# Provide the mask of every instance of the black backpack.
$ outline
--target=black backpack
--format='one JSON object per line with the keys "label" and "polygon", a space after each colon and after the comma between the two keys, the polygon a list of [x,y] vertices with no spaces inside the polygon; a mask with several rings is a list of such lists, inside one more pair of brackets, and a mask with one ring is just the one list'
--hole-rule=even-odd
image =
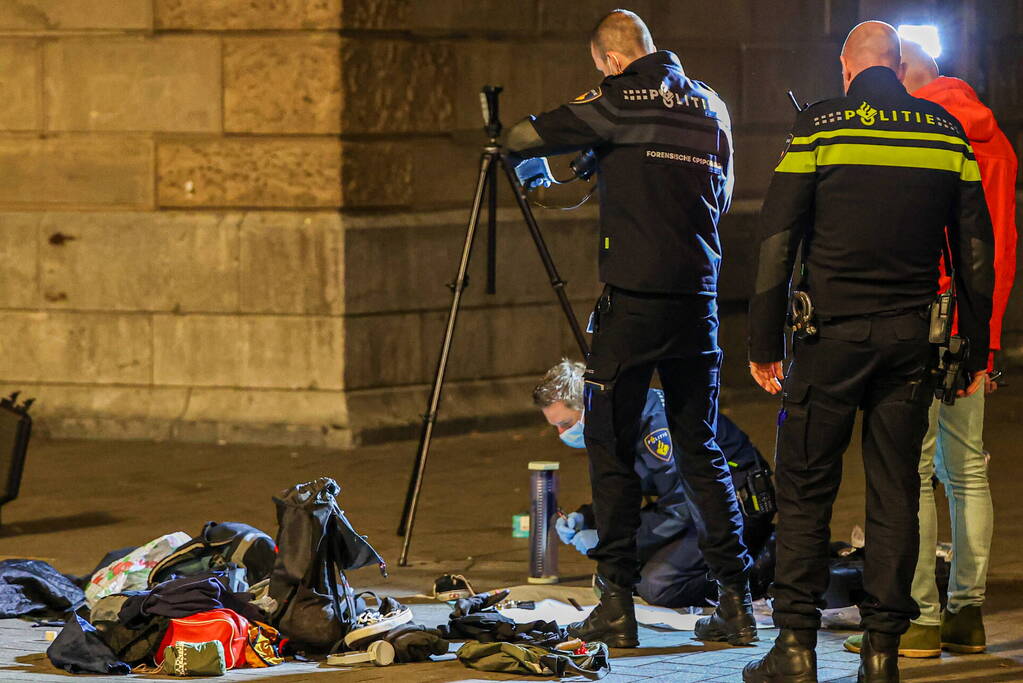
{"label": "black backpack", "polygon": [[279,551],[270,577],[269,594],[278,603],[270,623],[293,642],[295,649],[311,652],[331,652],[338,649],[358,614],[356,598],[343,572],[376,563],[386,578],[386,564],[368,542],[354,530],[336,501],[341,487],[331,478],[325,477],[284,490],[275,498],[279,527],[277,542]]}
{"label": "black backpack", "polygon": [[151,572],[148,583],[150,588],[165,581],[212,570],[231,571],[235,566],[244,570],[244,585],[233,585],[231,589],[240,592],[257,583],[268,578],[276,558],[276,550],[273,539],[267,534],[247,524],[236,522],[211,522],[205,524],[200,534],[160,561]]}

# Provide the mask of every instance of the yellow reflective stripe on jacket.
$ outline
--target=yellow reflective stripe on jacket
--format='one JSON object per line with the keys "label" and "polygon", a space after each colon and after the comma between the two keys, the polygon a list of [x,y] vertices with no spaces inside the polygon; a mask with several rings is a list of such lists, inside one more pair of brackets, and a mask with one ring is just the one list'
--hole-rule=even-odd
{"label": "yellow reflective stripe on jacket", "polygon": [[774,172],[793,173],[813,173],[816,169],[815,153],[812,151],[800,151],[792,152],[790,151],[785,153]]}
{"label": "yellow reflective stripe on jacket", "polygon": [[[841,137],[871,138],[869,145],[844,142],[821,143],[814,150],[800,151],[787,151],[774,172],[799,173],[813,173],[818,166],[839,165],[868,165],[917,168],[958,172],[962,181],[980,182],[979,166],[975,160],[968,157],[967,152],[972,156],[972,148],[969,143],[960,137],[935,133],[857,129],[836,129],[793,138],[789,147],[809,145],[817,141]],[[892,146],[878,143],[873,140],[900,140],[941,142],[961,146],[961,150],[952,150],[910,146]]]}
{"label": "yellow reflective stripe on jacket", "polygon": [[906,167],[950,171],[962,174],[967,160],[961,152],[943,149],[865,144],[845,144],[821,145],[816,151],[818,166],[837,165],[867,165],[897,167]]}
{"label": "yellow reflective stripe on jacket", "polygon": [[875,130],[869,129],[837,129],[828,131],[820,131],[809,136],[792,138],[791,144],[796,145],[810,144],[816,140],[838,137],[861,137],[895,139],[935,141],[962,145],[972,152],[968,142],[956,136],[934,133]]}
{"label": "yellow reflective stripe on jacket", "polygon": [[978,163],[972,159],[966,159],[965,163],[960,174],[960,180],[968,182],[981,182],[981,176]]}

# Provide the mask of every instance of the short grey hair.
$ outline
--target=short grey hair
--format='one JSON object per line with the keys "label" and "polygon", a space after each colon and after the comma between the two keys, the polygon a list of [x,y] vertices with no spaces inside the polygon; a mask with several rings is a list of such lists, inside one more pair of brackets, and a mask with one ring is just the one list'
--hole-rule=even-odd
{"label": "short grey hair", "polygon": [[541,381],[533,390],[533,400],[536,407],[545,408],[558,401],[564,402],[567,407],[574,410],[583,410],[583,374],[586,366],[582,363],[563,358],[560,362],[548,370]]}

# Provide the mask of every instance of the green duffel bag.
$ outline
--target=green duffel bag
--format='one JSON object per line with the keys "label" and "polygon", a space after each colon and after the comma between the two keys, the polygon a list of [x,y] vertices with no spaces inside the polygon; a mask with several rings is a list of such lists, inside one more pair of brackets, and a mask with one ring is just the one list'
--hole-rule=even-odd
{"label": "green duffel bag", "polygon": [[478,641],[468,641],[457,651],[457,658],[467,667],[483,671],[552,676],[582,676],[590,680],[598,680],[607,675],[610,670],[608,647],[602,642],[587,643],[588,654],[575,654],[571,652],[550,649],[534,645],[499,642],[482,643]]}

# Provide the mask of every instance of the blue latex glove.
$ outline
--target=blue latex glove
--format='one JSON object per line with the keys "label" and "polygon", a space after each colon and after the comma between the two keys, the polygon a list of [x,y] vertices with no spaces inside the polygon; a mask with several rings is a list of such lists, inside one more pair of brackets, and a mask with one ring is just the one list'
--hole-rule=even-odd
{"label": "blue latex glove", "polygon": [[561,541],[565,544],[571,544],[576,533],[584,528],[584,516],[576,511],[567,516],[567,519],[559,516],[555,524],[556,531]]}
{"label": "blue latex glove", "polygon": [[578,552],[585,555],[597,545],[598,541],[598,535],[596,530],[591,529],[588,529],[577,532],[574,536],[572,543]]}
{"label": "blue latex glove", "polygon": [[543,157],[536,157],[521,161],[515,168],[516,174],[521,184],[528,190],[535,189],[539,187],[548,188],[554,181],[547,159]]}

